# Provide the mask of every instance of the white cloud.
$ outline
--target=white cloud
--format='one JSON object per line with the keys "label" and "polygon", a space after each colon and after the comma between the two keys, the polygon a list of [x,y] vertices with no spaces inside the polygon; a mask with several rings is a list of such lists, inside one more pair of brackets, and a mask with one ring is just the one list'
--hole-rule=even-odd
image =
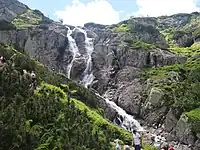
{"label": "white cloud", "polygon": [[55,13],[58,18],[62,18],[65,24],[76,25],[83,26],[83,24],[89,22],[93,22],[103,24],[107,24],[107,25],[119,22],[119,13],[121,12],[116,11],[112,6],[107,0],[93,0],[89,2],[86,4],[82,3],[78,0],[73,0],[71,5],[67,5],[65,9],[63,10],[56,11]]}
{"label": "white cloud", "polygon": [[178,13],[190,13],[196,11],[200,11],[200,9],[198,6],[197,8],[198,2],[200,0],[137,0],[137,2],[139,9],[136,13],[133,14],[136,16],[157,16],[166,15],[170,15]]}

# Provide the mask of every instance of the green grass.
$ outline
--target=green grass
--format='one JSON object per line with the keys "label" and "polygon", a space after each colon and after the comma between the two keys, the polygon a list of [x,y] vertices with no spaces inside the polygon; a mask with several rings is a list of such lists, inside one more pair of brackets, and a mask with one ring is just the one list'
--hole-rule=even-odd
{"label": "green grass", "polygon": [[153,68],[149,68],[145,70],[145,78],[147,79],[149,78],[153,80],[162,79],[168,76],[170,71],[173,71],[178,72],[182,65],[178,64],[176,64],[174,65],[165,66],[161,67]]}
{"label": "green grass", "polygon": [[175,30],[176,29],[170,28],[167,29],[160,31],[162,35],[163,33],[164,38],[165,36],[166,41],[168,41],[168,43],[173,43],[173,41],[172,41]]}
{"label": "green grass", "polygon": [[119,32],[128,32],[130,29],[128,25],[126,24],[122,24],[119,26],[114,28],[113,31],[118,33]]}
{"label": "green grass", "polygon": [[[76,107],[82,111],[86,111],[88,116],[93,122],[93,127],[96,128],[107,128],[106,130],[111,133],[113,134],[111,135],[110,136],[111,138],[116,139],[120,139],[124,142],[126,142],[131,143],[132,139],[131,133],[130,133],[123,129],[119,128],[103,118],[96,110],[93,110],[87,106],[82,102],[75,99],[72,100],[75,102]],[[113,135],[113,138],[112,136]]]}
{"label": "green grass", "polygon": [[196,54],[200,54],[200,45],[195,43],[190,47],[182,48],[181,48],[177,46],[173,47],[170,48],[171,51],[176,53],[177,54],[183,54],[188,57],[190,57]]}
{"label": "green grass", "polygon": [[13,20],[12,23],[13,24],[19,29],[23,29],[31,27],[36,27],[42,19],[37,13],[34,13],[36,12],[32,10],[28,10],[26,13],[22,14]]}
{"label": "green grass", "polygon": [[149,50],[155,49],[157,47],[155,45],[147,43],[137,40],[133,40],[131,46],[132,49],[136,49]]}

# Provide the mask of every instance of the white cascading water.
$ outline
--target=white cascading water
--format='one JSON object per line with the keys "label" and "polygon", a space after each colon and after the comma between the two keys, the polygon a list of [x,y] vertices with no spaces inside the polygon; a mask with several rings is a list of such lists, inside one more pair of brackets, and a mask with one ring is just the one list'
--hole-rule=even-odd
{"label": "white cascading water", "polygon": [[87,89],[88,85],[90,85],[94,79],[94,76],[92,72],[92,59],[91,55],[92,55],[94,49],[93,42],[93,38],[88,38],[87,33],[86,31],[80,28],[78,28],[80,32],[81,31],[83,34],[84,32],[85,40],[85,45],[87,56],[87,63],[86,68],[83,73],[83,78],[81,82]]}
{"label": "white cascading water", "polygon": [[97,92],[96,94],[98,96],[99,96],[105,100],[107,104],[111,106],[111,108],[112,108],[117,111],[118,114],[123,117],[123,121],[121,123],[121,127],[129,131],[132,131],[132,129],[135,129],[139,131],[145,131],[138,121],[133,118],[134,117],[130,115],[125,112],[121,107],[117,106],[114,102],[107,99],[106,95],[103,96],[105,97],[100,96]]}
{"label": "white cascading water", "polygon": [[68,37],[69,47],[69,51],[72,52],[73,58],[69,65],[68,66],[67,72],[68,76],[68,78],[70,78],[71,70],[73,63],[77,56],[78,58],[80,55],[79,50],[74,39],[73,39],[71,35],[75,29],[75,27],[72,31],[69,27],[65,26],[68,28],[67,39]]}

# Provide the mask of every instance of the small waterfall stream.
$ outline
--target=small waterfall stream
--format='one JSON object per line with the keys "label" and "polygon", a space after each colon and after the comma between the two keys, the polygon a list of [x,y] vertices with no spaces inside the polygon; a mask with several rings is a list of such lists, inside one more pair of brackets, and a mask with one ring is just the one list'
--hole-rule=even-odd
{"label": "small waterfall stream", "polygon": [[67,75],[69,79],[70,78],[71,70],[73,63],[77,56],[78,58],[80,55],[79,50],[76,44],[76,42],[72,37],[71,35],[76,28],[75,27],[72,31],[69,27],[65,26],[68,28],[67,39],[68,37],[69,47],[69,51],[72,52],[73,59],[72,60],[68,66],[67,73],[68,71]]}
{"label": "small waterfall stream", "polygon": [[[145,131],[138,121],[134,119],[134,117],[126,113],[125,110],[124,110],[120,107],[116,105],[113,101],[110,101],[107,97],[107,95],[104,95],[103,97],[108,105],[109,105],[115,110],[116,110],[119,116],[114,119],[119,119],[120,121],[120,127],[121,127],[129,131],[133,131],[131,130],[136,129],[139,131]],[[115,120],[113,122],[118,125]],[[123,118],[122,120],[120,117],[120,116]],[[97,94],[98,96],[100,95],[98,94]]]}
{"label": "small waterfall stream", "polygon": [[83,78],[81,82],[87,89],[88,85],[90,85],[94,79],[94,76],[92,72],[92,59],[91,55],[92,55],[94,49],[93,42],[93,38],[88,38],[87,33],[86,31],[80,28],[78,28],[83,34],[84,32],[85,40],[85,45],[87,56],[86,55],[87,59],[87,63],[86,68],[83,73]]}

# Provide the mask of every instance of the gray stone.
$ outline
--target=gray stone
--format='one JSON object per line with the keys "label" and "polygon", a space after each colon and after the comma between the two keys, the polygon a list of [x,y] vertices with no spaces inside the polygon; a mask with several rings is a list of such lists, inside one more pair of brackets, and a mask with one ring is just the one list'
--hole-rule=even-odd
{"label": "gray stone", "polygon": [[191,129],[191,125],[188,121],[187,115],[186,117],[184,114],[183,114],[178,121],[176,126],[173,130],[175,131],[175,135],[179,141],[185,144],[190,145],[188,144],[193,145],[195,141],[195,138],[192,133]]}
{"label": "gray stone", "polygon": [[152,88],[150,92],[149,97],[148,96],[147,100],[148,98],[147,103],[153,106],[157,106],[161,103],[162,99],[162,97],[164,94],[161,89],[157,88]]}
{"label": "gray stone", "polygon": [[80,53],[83,54],[87,53],[86,52],[85,45],[85,34],[78,29],[75,29],[73,33],[72,32],[72,36],[75,40]]}
{"label": "gray stone", "polygon": [[28,9],[29,8],[25,5],[16,0],[1,0],[0,3],[0,8],[1,6],[0,13],[0,22],[6,21],[7,22],[11,22],[14,18],[23,13],[27,11]]}
{"label": "gray stone", "polygon": [[118,103],[117,104],[122,108],[128,112],[135,115],[139,115],[140,106],[141,102],[141,97],[140,93],[142,89],[142,85],[140,84],[139,80],[136,79],[132,81],[129,86],[125,86],[122,90],[119,88],[119,91],[121,91],[118,99]]}
{"label": "gray stone", "polygon": [[125,66],[123,69],[119,70],[119,71],[116,76],[117,82],[129,82],[135,79],[135,78],[139,78],[141,74],[141,70],[138,68],[133,67],[129,66]]}
{"label": "gray stone", "polygon": [[80,78],[82,74],[86,68],[86,60],[83,58],[76,58],[73,62],[73,64],[71,70],[71,78],[75,80],[81,79]]}
{"label": "gray stone", "polygon": [[175,127],[177,122],[178,122],[178,120],[175,116],[175,115],[173,111],[173,109],[170,109],[166,116],[165,122],[164,125],[167,132],[169,132]]}

